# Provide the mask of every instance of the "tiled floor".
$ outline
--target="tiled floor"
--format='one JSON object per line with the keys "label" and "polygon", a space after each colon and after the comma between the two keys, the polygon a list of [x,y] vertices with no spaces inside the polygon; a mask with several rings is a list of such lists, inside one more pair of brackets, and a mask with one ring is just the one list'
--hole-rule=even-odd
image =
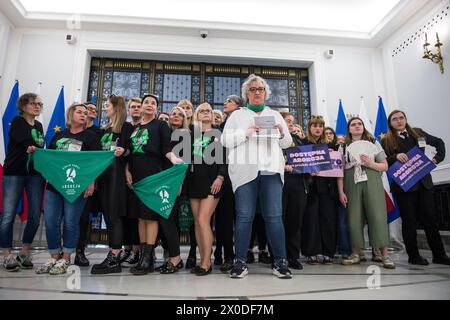
{"label": "tiled floor", "polygon": [[[396,270],[388,270],[368,262],[355,266],[342,266],[337,262],[331,266],[310,266],[305,264],[302,271],[293,270],[294,277],[290,280],[280,280],[272,275],[269,266],[258,263],[249,265],[249,276],[243,279],[231,279],[216,268],[209,276],[198,277],[184,269],[176,274],[166,275],[155,273],[140,277],[131,275],[127,268],[120,274],[94,276],[90,274],[90,268],[82,268],[71,275],[58,276],[38,275],[32,270],[22,270],[18,272],[10,273],[0,268],[0,300],[13,299],[122,299],[238,299],[242,300],[253,299],[379,299],[450,299],[450,266],[431,264],[425,267],[409,265],[405,253],[393,253],[393,257],[397,264]],[[105,249],[90,249],[87,254],[92,263],[99,263],[105,256]],[[48,257],[45,251],[34,252],[33,262],[37,265],[44,263]],[[187,248],[182,248],[182,256],[185,260],[187,254]],[[430,252],[424,251],[423,255],[431,260]],[[379,289],[368,289],[368,282],[371,287],[379,285]],[[161,251],[157,249],[157,256],[162,257]],[[365,254],[370,258],[370,253]]]}

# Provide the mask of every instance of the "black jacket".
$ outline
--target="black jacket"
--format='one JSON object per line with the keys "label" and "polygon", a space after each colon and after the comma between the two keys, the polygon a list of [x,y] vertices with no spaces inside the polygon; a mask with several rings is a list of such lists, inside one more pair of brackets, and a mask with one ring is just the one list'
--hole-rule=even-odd
{"label": "black jacket", "polygon": [[[396,136],[397,141],[398,145],[398,149],[394,152],[389,152],[387,149],[386,137],[382,141],[382,146],[386,153],[387,157],[387,161],[390,166],[397,161],[397,154],[402,153],[406,153],[411,150],[414,146],[418,146],[418,140],[410,135],[405,139],[399,136]],[[426,144],[435,147],[437,152],[434,158],[438,164],[443,161],[445,157],[445,145],[443,140],[437,137],[431,135],[419,128],[413,129],[421,135],[421,136],[425,138]],[[417,183],[410,189],[407,191],[410,192],[417,191],[419,188],[420,183],[424,188],[429,190],[433,188],[433,183],[431,174],[427,174]],[[398,184],[393,181],[391,183],[391,192],[404,192]],[[426,148],[419,148],[424,152]]]}

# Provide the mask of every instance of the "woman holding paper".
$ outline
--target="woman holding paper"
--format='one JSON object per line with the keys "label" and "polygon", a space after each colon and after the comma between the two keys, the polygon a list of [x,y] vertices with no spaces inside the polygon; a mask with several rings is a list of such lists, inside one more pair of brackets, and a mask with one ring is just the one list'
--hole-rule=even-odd
{"label": "woman holding paper", "polygon": [[[336,178],[318,176],[318,173],[311,173],[309,185],[309,190],[302,232],[302,254],[307,257],[307,263],[313,265],[321,264],[329,265],[333,263],[333,257],[336,249],[337,209],[338,193],[337,191]],[[336,146],[329,142],[324,133],[325,122],[321,116],[313,116],[308,123],[307,138],[303,140],[303,144],[322,144],[328,146],[329,150]],[[323,260],[319,261],[318,255],[323,255]]]}
{"label": "woman holding paper", "polygon": [[[40,274],[47,273],[51,275],[57,275],[66,273],[70,262],[71,254],[75,252],[79,237],[79,226],[81,214],[86,202],[86,198],[92,196],[95,182],[92,182],[82,195],[72,203],[71,203],[60,194],[55,187],[48,183],[45,195],[44,208],[44,215],[48,248],[51,258],[43,265],[36,269],[36,273]],[[73,104],[68,109],[66,113],[66,130],[56,133],[50,144],[49,149],[53,149],[67,151],[88,151],[101,149],[97,135],[93,132],[86,129],[86,124],[88,111],[84,104]],[[63,232],[61,236],[61,223],[63,223]],[[76,173],[74,169],[72,172],[75,178]],[[70,175],[70,171],[67,172],[69,181]]]}
{"label": "woman holding paper", "polygon": [[[416,233],[417,221],[419,221],[424,229],[428,243],[431,249],[433,256],[432,263],[450,265],[450,258],[446,255],[442,241],[437,227],[435,223],[434,211],[433,184],[431,174],[427,174],[406,192],[396,183],[392,180],[391,187],[391,191],[399,208],[402,220],[402,232],[405,245],[409,258],[408,262],[412,264],[421,265],[428,265],[428,261],[420,255],[417,245]],[[444,160],[445,154],[445,146],[443,140],[428,134],[421,129],[410,127],[407,122],[406,113],[395,109],[388,117],[388,132],[386,137],[382,141],[383,147],[388,157],[387,159],[389,166],[398,161],[404,163],[408,161],[408,156],[405,154],[417,145],[424,153],[426,145],[430,145],[436,148],[437,153],[433,157],[432,161],[437,164]]]}
{"label": "woman holding paper", "polygon": [[340,201],[344,207],[348,208],[348,221],[352,246],[352,255],[346,259],[341,260],[343,265],[360,264],[361,249],[364,248],[364,236],[363,232],[364,220],[367,220],[370,242],[373,248],[381,249],[383,268],[395,269],[395,264],[389,256],[387,250],[389,243],[386,204],[385,195],[380,173],[386,171],[388,167],[386,159],[386,155],[378,141],[365,129],[363,121],[357,117],[353,117],[348,122],[345,143],[339,150],[343,154],[344,164],[344,178],[338,178],[338,185]]}
{"label": "woman holding paper", "polygon": [[[222,144],[229,149],[229,173],[235,195],[236,205],[235,242],[236,262],[230,273],[231,278],[243,278],[249,273],[245,262],[251,234],[252,222],[254,218],[257,200],[259,198],[266,227],[268,240],[274,256],[273,274],[280,278],[291,278],[292,276],[287,264],[285,241],[285,232],[282,219],[282,191],[284,179],[284,159],[282,149],[290,146],[292,142],[286,123],[278,112],[272,110],[264,104],[269,97],[270,89],[265,79],[258,76],[251,74],[242,85],[242,97],[246,102],[246,107],[240,109],[233,112],[227,121],[222,136]],[[261,128],[258,124],[265,125],[266,135],[260,134]],[[277,135],[272,133],[278,131]]]}

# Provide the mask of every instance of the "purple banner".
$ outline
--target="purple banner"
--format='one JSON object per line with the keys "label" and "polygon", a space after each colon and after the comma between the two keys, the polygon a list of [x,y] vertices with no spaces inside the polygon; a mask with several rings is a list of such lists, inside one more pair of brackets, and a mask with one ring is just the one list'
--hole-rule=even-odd
{"label": "purple banner", "polygon": [[437,166],[416,146],[406,153],[409,159],[406,163],[402,163],[398,161],[393,164],[386,173],[406,192],[426,175],[432,171]]}
{"label": "purple banner", "polygon": [[344,171],[342,157],[340,152],[336,151],[332,151],[331,153],[330,151],[330,157],[332,168],[331,170],[322,171],[318,173],[318,176],[327,177],[342,177],[344,176],[343,169]]}
{"label": "purple banner", "polygon": [[293,167],[293,173],[314,173],[318,172],[332,169],[332,166],[330,158],[329,150],[327,145],[319,144],[321,145],[310,144],[286,149],[288,164]]}

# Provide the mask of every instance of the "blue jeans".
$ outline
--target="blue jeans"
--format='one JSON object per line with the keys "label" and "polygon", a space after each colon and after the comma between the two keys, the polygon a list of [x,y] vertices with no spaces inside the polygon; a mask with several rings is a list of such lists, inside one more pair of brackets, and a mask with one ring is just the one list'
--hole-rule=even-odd
{"label": "blue jeans", "polygon": [[347,209],[340,204],[339,203],[338,210],[338,252],[341,254],[349,256],[352,252],[352,249],[350,241],[349,231],[347,219]]}
{"label": "blue jeans", "polygon": [[267,238],[273,254],[275,263],[282,259],[286,259],[285,236],[285,232],[282,217],[282,191],[283,185],[279,174],[267,175],[262,175],[259,173],[257,178],[250,182],[239,187],[235,192],[236,208],[235,237],[235,245],[236,259],[242,262],[246,261],[252,230],[252,223],[254,219],[257,201],[259,197],[263,219],[265,223]]}
{"label": "blue jeans", "polygon": [[41,175],[34,175],[30,176],[3,176],[2,187],[3,201],[3,214],[0,215],[0,247],[4,250],[12,249],[13,229],[13,225],[17,212],[17,207],[20,199],[23,193],[23,189],[26,189],[28,204],[28,216],[22,239],[23,244],[27,245],[31,245],[39,226],[42,203],[42,199],[45,180],[43,179]]}
{"label": "blue jeans", "polygon": [[[46,189],[44,205],[44,216],[48,246],[48,250],[51,255],[60,253],[61,251],[68,254],[75,252],[79,237],[79,226],[81,214],[87,200],[82,195],[73,203],[68,202],[61,194]],[[63,219],[63,234],[61,237],[61,223]],[[63,248],[61,244],[61,238],[63,241]]]}

